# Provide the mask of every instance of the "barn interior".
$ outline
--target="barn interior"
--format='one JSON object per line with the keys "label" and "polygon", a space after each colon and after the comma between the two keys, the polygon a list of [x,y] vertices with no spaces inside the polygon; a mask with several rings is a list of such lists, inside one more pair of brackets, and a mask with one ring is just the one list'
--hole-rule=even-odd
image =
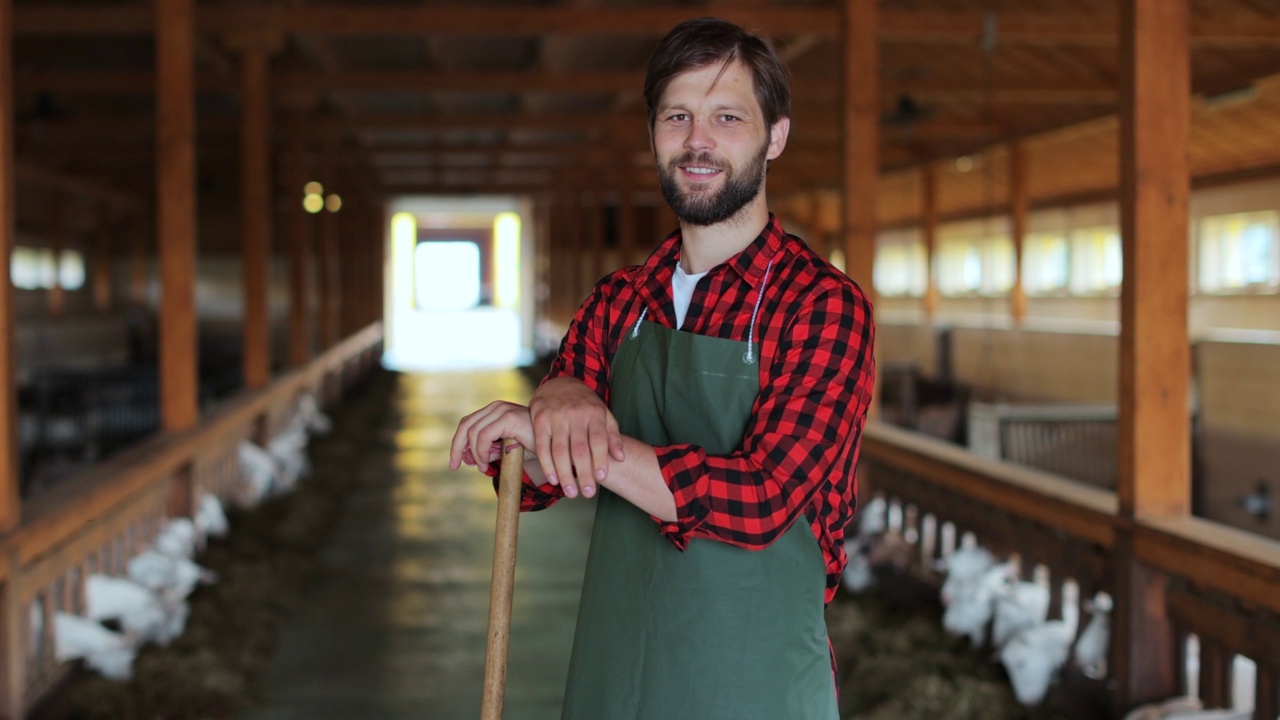
{"label": "barn interior", "polygon": [[[0,535],[1,715],[18,719],[49,697],[73,669],[56,658],[53,613],[81,608],[87,575],[118,572],[172,518],[193,516],[206,493],[229,501],[243,477],[240,444],[267,446],[297,418],[302,395],[333,408],[386,368],[413,378],[419,391],[472,399],[449,385],[517,366],[542,367],[599,277],[643,259],[678,223],[658,190],[641,91],[647,61],[660,36],[685,18],[718,15],[769,36],[790,70],[794,98],[790,142],[768,171],[769,205],[787,228],[850,275],[874,299],[879,377],[873,416],[861,441],[860,496],[887,500],[891,524],[917,548],[911,571],[924,575],[966,535],[1050,578],[1056,613],[1068,579],[1084,599],[1104,590],[1116,601],[1105,680],[1116,718],[1137,704],[1192,692],[1209,708],[1231,708],[1243,658],[1254,676],[1247,694],[1254,720],[1280,718],[1280,180],[1280,0],[722,0],[652,4],[625,0],[494,0],[443,5],[402,0],[0,0],[0,229],[12,283],[0,297],[0,365],[10,395],[0,406]],[[1184,673],[1189,637],[1199,645],[1197,676]]]}

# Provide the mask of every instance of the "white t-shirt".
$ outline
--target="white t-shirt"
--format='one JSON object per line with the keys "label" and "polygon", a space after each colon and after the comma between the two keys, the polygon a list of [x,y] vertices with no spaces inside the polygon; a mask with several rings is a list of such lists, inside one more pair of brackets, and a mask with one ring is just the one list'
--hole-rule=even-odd
{"label": "white t-shirt", "polygon": [[673,301],[676,319],[676,329],[682,328],[695,287],[699,280],[705,276],[706,272],[693,275],[686,274],[678,262],[672,280],[672,289]]}

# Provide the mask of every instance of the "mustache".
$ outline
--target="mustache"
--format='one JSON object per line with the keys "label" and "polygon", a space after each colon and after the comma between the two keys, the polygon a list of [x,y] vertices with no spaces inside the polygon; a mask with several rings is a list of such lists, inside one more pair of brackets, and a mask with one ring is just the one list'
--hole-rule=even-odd
{"label": "mustache", "polygon": [[727,169],[727,167],[722,161],[717,159],[709,153],[703,153],[697,154],[688,152],[670,162],[670,167],[693,165],[721,170]]}

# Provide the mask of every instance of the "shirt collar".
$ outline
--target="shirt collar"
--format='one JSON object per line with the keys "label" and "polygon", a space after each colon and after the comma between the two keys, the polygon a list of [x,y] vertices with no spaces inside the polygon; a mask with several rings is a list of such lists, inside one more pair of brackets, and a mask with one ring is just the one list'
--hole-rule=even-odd
{"label": "shirt collar", "polygon": [[[774,214],[770,211],[768,221],[757,237],[747,247],[724,263],[736,273],[753,288],[758,284],[770,262],[782,247],[786,234],[780,222]],[[656,248],[635,278],[635,284],[639,287],[654,282],[661,286],[669,283],[679,256],[682,238],[681,231],[677,228]]]}

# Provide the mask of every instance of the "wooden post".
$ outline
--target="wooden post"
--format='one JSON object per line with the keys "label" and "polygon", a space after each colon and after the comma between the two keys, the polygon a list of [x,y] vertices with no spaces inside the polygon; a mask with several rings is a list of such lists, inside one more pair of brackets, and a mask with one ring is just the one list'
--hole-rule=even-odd
{"label": "wooden post", "polygon": [[842,143],[843,211],[842,215],[846,274],[858,282],[868,297],[874,302],[873,272],[876,228],[876,204],[879,169],[878,153],[880,112],[878,40],[878,0],[844,0],[843,7]]}
{"label": "wooden post", "polygon": [[1015,326],[1020,326],[1025,316],[1027,302],[1023,282],[1023,261],[1029,203],[1027,176],[1028,166],[1025,149],[1021,141],[1015,140],[1010,143],[1009,152],[1010,212],[1012,241],[1014,253],[1014,269],[1013,284],[1010,290],[1010,312]]}
{"label": "wooden post", "polygon": [[272,221],[271,204],[272,192],[270,151],[271,115],[269,65],[270,56],[280,44],[280,38],[264,32],[242,33],[228,38],[228,46],[240,52],[241,86],[241,211],[244,282],[243,353],[243,370],[244,386],[249,389],[265,387],[271,379],[271,339],[268,301]]}
{"label": "wooden post", "polygon": [[50,316],[56,318],[64,314],[66,293],[61,281],[61,263],[66,245],[68,230],[66,221],[67,199],[59,191],[55,190],[50,202],[48,230],[50,244],[54,262],[54,269],[52,283],[47,292],[47,308]]}
{"label": "wooden post", "polygon": [[311,221],[302,203],[304,187],[308,179],[307,143],[302,115],[295,115],[290,119],[287,138],[288,169],[287,210],[289,277],[289,365],[296,368],[304,366],[311,359],[312,329],[309,259],[311,255]]}
{"label": "wooden post", "polygon": [[99,203],[95,230],[91,268],[92,287],[94,306],[98,312],[105,313],[111,311],[113,298],[111,258],[111,236],[113,229],[110,204],[104,201]]}
{"label": "wooden post", "polygon": [[[487,632],[486,659],[483,686],[481,720],[501,720],[504,701],[510,627],[516,565],[520,500],[522,481],[524,450],[518,447],[504,455],[500,466],[499,489]],[[511,444],[512,440],[504,439],[503,446]]]}
{"label": "wooden post", "polygon": [[130,288],[129,293],[130,301],[139,306],[146,306],[148,302],[149,269],[148,264],[147,241],[148,237],[145,218],[139,216],[130,220],[128,225],[131,229],[132,241],[130,251]]}
{"label": "wooden post", "polygon": [[197,348],[194,286],[196,241],[194,19],[193,0],[168,0],[156,4],[157,128],[157,231],[162,301],[159,308],[161,417],[163,430],[172,431],[193,427],[198,420]]}
{"label": "wooden post", "polygon": [[922,173],[922,233],[925,252],[926,274],[926,286],[922,304],[923,315],[926,323],[931,323],[937,310],[938,292],[934,267],[936,257],[938,220],[937,201],[937,172],[935,164],[931,162],[924,165]]}
{"label": "wooden post", "polygon": [[[1190,88],[1189,57],[1189,0],[1124,0],[1121,4],[1120,210],[1124,255],[1121,307],[1118,451],[1118,497],[1122,518],[1186,515],[1190,499],[1190,424],[1188,406],[1190,359],[1187,323]],[[1133,560],[1132,532],[1122,523],[1117,534],[1117,558],[1128,560],[1117,572],[1114,654],[1119,710],[1175,694],[1178,689],[1174,633],[1165,608],[1165,579]]]}
{"label": "wooden post", "polygon": [[[318,321],[320,350],[327,350],[337,342],[336,320],[338,307],[337,264],[337,217],[326,210],[321,210],[319,214],[320,235],[317,250],[317,290],[319,294]],[[337,185],[334,181],[332,151],[330,144],[327,140],[321,145],[320,164],[320,179],[326,195],[335,191]]]}
{"label": "wooden post", "polygon": [[[0,428],[0,532],[9,532],[18,526],[21,513],[18,467],[17,407],[14,390],[15,376],[13,345],[14,332],[12,283],[8,280],[15,233],[15,182],[14,161],[12,11],[11,0],[0,0],[0,267],[4,281],[0,286]],[[21,678],[20,667],[12,667],[17,643],[5,640],[5,653],[0,657],[5,673],[0,691],[9,694],[22,691],[22,683],[14,684],[15,673]],[[0,711],[12,708],[12,698],[8,697]],[[12,592],[5,592],[5,601],[12,601]],[[6,612],[17,609],[8,607],[8,602],[4,606]]]}

